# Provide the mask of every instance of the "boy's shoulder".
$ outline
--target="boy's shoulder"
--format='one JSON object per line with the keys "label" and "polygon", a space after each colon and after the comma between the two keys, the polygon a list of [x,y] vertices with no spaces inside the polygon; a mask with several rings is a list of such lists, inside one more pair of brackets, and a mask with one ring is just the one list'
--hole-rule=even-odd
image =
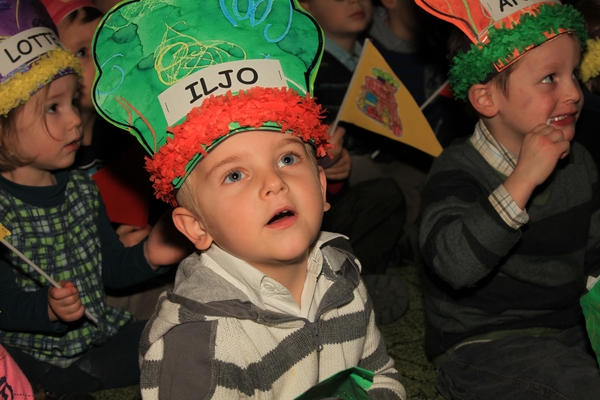
{"label": "boy's shoulder", "polygon": [[432,169],[443,167],[458,167],[461,165],[478,165],[483,159],[480,154],[471,142],[471,136],[458,138],[452,141],[451,145],[443,149],[440,155],[433,161]]}

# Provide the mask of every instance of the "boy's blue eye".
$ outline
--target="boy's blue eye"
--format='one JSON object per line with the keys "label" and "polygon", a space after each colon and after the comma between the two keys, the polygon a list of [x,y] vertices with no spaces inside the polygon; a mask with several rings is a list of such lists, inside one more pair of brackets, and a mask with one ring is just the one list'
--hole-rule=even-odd
{"label": "boy's blue eye", "polygon": [[554,81],[554,77],[553,75],[550,75],[546,76],[546,77],[542,79],[542,83],[553,83]]}
{"label": "boy's blue eye", "polygon": [[292,165],[298,162],[298,158],[296,155],[292,154],[285,154],[280,160],[278,164],[279,168],[280,167]]}
{"label": "boy's blue eye", "polygon": [[77,57],[81,57],[80,58],[85,56],[86,54],[86,50],[87,49],[83,48],[81,49],[75,53],[76,58]]}
{"label": "boy's blue eye", "polygon": [[47,113],[51,114],[55,113],[57,108],[57,104],[54,104],[50,105],[47,109]]}
{"label": "boy's blue eye", "polygon": [[228,173],[225,178],[224,183],[234,183],[239,181],[245,177],[245,176],[242,172],[238,171],[233,171],[229,173]]}

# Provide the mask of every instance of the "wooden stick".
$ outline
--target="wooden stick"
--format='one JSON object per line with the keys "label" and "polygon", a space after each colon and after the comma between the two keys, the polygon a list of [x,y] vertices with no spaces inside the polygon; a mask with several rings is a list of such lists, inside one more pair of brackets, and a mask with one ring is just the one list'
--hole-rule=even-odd
{"label": "wooden stick", "polygon": [[447,80],[427,99],[420,107],[420,109],[421,111],[425,109],[441,92],[447,85],[448,84],[448,80]]}
{"label": "wooden stick", "polygon": [[[1,239],[0,241],[7,247],[11,250],[16,254],[29,265],[33,268],[51,283],[54,287],[58,288],[62,288],[58,283],[51,278],[48,274],[35,264],[17,249],[9,243],[4,239]],[[94,316],[86,309],[85,312],[86,317],[96,324],[98,323],[98,319]]]}

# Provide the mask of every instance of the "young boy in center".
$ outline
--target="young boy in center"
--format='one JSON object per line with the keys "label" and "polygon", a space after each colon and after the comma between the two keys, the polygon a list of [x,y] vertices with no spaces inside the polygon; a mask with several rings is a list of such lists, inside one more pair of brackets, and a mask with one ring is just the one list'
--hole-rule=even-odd
{"label": "young boy in center", "polygon": [[[372,399],[405,399],[405,390],[375,323],[372,305],[360,276],[360,263],[346,248],[343,236],[319,231],[323,214],[329,207],[325,197],[325,173],[316,160],[326,160],[329,146],[326,125],[322,124],[322,111],[309,94],[322,52],[322,34],[316,22],[294,1],[277,0],[263,7],[246,9],[214,0],[204,2],[201,11],[196,2],[187,0],[158,3],[142,0],[116,6],[101,23],[94,43],[94,56],[99,69],[93,97],[102,115],[134,132],[153,154],[146,160],[158,197],[176,206],[173,217],[176,227],[192,241],[199,251],[180,263],[174,289],[163,294],[141,340],[141,391],[144,399],[235,398],[293,399],[329,377],[354,366],[375,374],[367,395]],[[126,72],[122,77],[111,74],[113,62]],[[115,59],[127,49],[129,57]]]}
{"label": "young boy in center", "polygon": [[427,11],[450,20],[468,36],[456,44],[450,78],[455,95],[469,101],[480,117],[472,136],[447,148],[434,163],[423,193],[420,243],[426,264],[426,351],[437,367],[437,387],[447,399],[547,399],[551,398],[588,399],[597,397],[600,390],[600,376],[594,354],[591,350],[579,302],[589,273],[600,243],[598,175],[592,158],[582,146],[573,141],[576,123],[582,108],[583,98],[577,79],[582,47],[588,38],[581,15],[571,7],[555,2],[542,2],[495,8],[496,4],[471,1],[464,7],[461,2],[434,1],[418,2]]}

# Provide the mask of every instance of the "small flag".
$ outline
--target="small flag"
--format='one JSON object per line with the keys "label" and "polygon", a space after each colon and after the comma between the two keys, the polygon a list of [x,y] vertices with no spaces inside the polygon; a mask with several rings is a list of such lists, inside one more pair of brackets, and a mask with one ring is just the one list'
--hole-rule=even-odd
{"label": "small flag", "polygon": [[383,57],[368,38],[364,44],[362,53],[334,125],[339,121],[343,121],[351,123],[394,140],[399,141],[416,148],[435,157],[441,153],[442,147],[421,110],[405,86],[393,72]]}

